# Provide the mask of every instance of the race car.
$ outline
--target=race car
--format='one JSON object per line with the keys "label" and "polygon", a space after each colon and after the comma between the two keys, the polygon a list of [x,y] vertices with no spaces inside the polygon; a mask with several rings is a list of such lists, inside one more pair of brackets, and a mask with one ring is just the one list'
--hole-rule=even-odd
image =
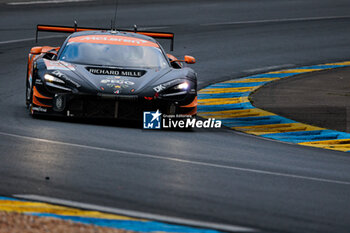
{"label": "race car", "polygon": [[158,111],[164,114],[195,116],[197,111],[197,74],[190,68],[184,67],[183,63],[193,64],[196,60],[190,56],[184,56],[184,60],[179,60],[171,54],[167,54],[155,38],[172,39],[171,47],[173,47],[174,34],[170,33],[131,31],[113,30],[89,28],[43,25],[37,25],[37,31],[43,31],[71,33],[60,47],[41,46],[31,48],[28,60],[28,69],[26,81],[26,103],[31,115],[47,114],[55,116],[130,119],[141,120],[145,111]]}

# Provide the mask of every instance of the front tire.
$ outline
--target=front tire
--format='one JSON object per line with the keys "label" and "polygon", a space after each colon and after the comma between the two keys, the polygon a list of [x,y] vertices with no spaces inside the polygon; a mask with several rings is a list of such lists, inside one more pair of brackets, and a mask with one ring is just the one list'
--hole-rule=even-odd
{"label": "front tire", "polygon": [[29,83],[29,79],[28,72],[29,72],[28,65],[27,66],[27,70],[26,74],[27,72],[26,79],[26,90],[25,99],[26,107],[28,110],[32,101],[33,88],[31,87],[34,85],[31,85],[33,82],[31,84]]}
{"label": "front tire", "polygon": [[28,84],[28,80],[26,83],[26,108],[28,109],[32,103],[33,88],[29,86],[31,85]]}
{"label": "front tire", "polygon": [[32,110],[33,106],[33,86],[30,87],[30,86],[27,81],[26,94],[26,106],[28,110],[29,115],[32,115],[30,116],[35,117],[37,114]]}

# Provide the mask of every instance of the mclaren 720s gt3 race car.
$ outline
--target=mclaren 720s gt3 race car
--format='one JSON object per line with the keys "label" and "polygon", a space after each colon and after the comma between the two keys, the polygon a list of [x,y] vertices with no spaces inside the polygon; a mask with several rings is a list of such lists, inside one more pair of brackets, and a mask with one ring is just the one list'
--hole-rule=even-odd
{"label": "mclaren 720s gt3 race car", "polygon": [[182,61],[167,53],[154,38],[171,39],[171,47],[173,47],[174,34],[170,33],[110,30],[42,25],[37,25],[37,31],[65,32],[72,33],[64,42],[61,47],[53,47],[45,46],[32,48],[29,55],[26,83],[26,104],[32,115],[43,114],[59,116],[128,119],[142,119],[144,111],[159,111],[164,114],[194,116],[197,110],[197,79],[196,74],[192,69],[183,66],[183,62],[190,63],[195,63],[195,58],[186,55]]}

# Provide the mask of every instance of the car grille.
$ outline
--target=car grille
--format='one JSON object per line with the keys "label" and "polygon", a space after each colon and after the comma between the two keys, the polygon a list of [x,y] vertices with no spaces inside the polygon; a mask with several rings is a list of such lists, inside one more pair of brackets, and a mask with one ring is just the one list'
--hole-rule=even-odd
{"label": "car grille", "polygon": [[139,97],[136,95],[123,95],[107,94],[98,94],[98,96],[102,99],[110,99],[124,101],[130,101],[134,102],[138,101]]}
{"label": "car grille", "polygon": [[135,119],[139,120],[142,119],[144,111],[156,111],[157,109],[161,109],[161,106],[154,101],[145,101],[138,98],[138,96],[123,96],[121,95],[117,97],[114,95],[113,97],[104,95],[96,98],[90,97],[76,97],[71,99],[67,104],[67,108],[73,116],[79,117],[100,118]]}

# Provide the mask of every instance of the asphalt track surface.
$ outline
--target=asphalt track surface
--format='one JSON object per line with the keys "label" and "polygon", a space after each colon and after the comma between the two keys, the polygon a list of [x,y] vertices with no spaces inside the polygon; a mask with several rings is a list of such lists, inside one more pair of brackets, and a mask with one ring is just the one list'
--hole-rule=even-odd
{"label": "asphalt track surface", "polygon": [[349,107],[350,67],[340,68],[334,70],[327,70],[306,74],[296,76],[265,85],[264,87],[257,90],[250,98],[254,101],[254,105],[259,108],[266,110],[293,120],[329,129],[346,132],[350,132],[350,120],[348,111]]}
{"label": "asphalt track surface", "polygon": [[[65,121],[45,119],[33,119],[28,115],[24,106],[25,78],[27,55],[34,42],[27,39],[34,37],[34,28],[37,23],[71,25],[75,18],[81,26],[108,26],[113,13],[113,3],[100,1],[84,3],[16,6],[0,5],[0,28],[1,32],[0,49],[0,195],[25,194],[34,194],[113,207],[212,222],[247,226],[269,232],[350,232],[350,158],[344,153],[280,143],[242,134],[225,129],[219,130],[195,130],[191,132],[161,131],[145,131],[136,126],[110,123]],[[197,64],[193,65],[199,75],[200,88],[215,82],[273,69],[348,60],[350,56],[350,4],[349,0],[335,1],[318,0],[282,1],[278,0],[220,1],[135,1],[120,4],[117,20],[120,27],[130,27],[134,24],[144,27],[176,32],[175,55],[190,54],[197,58]],[[61,38],[42,38],[39,43],[45,45],[59,45]]]}

